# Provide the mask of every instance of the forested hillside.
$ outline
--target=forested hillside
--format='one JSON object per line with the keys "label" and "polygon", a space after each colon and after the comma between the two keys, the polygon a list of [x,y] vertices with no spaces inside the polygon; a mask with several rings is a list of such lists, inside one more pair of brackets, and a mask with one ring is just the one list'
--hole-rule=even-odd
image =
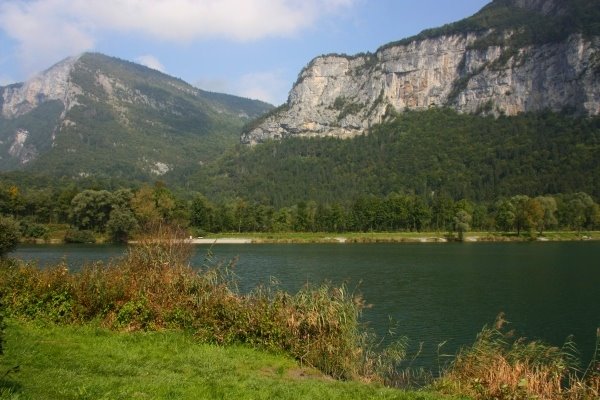
{"label": "forested hillside", "polygon": [[431,109],[423,112],[408,111],[388,114],[386,122],[373,128],[369,134],[346,140],[330,138],[291,138],[281,141],[272,141],[251,147],[239,146],[227,153],[216,164],[200,169],[186,181],[190,188],[201,192],[211,199],[224,199],[238,196],[278,206],[294,204],[299,201],[336,202],[349,203],[361,195],[386,196],[391,193],[413,194],[427,198],[436,195],[445,195],[454,199],[466,198],[479,203],[517,194],[538,195],[584,191],[598,198],[600,191],[600,118],[576,118],[556,113],[526,114],[499,118],[460,114],[448,109]]}

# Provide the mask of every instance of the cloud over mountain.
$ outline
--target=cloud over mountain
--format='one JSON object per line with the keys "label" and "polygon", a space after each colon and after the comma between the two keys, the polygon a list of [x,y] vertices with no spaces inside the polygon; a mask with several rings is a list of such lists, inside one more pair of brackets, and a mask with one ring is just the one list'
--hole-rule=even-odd
{"label": "cloud over mountain", "polygon": [[313,25],[322,17],[353,5],[357,0],[150,0],[143,1],[135,0],[34,0],[30,1],[6,0],[0,4],[0,28],[18,43],[19,60],[28,72],[35,72],[59,58],[94,48],[95,44],[107,33],[128,33],[163,41],[181,43],[217,38],[235,41],[253,41],[269,37],[290,36]]}

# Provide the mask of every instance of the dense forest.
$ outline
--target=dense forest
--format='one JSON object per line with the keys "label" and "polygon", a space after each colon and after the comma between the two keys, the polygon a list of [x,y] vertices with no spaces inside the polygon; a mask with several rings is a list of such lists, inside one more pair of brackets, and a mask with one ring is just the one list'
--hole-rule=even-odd
{"label": "dense forest", "polygon": [[548,194],[586,192],[597,199],[600,192],[600,118],[576,118],[556,113],[526,114],[499,118],[460,114],[448,109],[431,109],[427,111],[390,112],[385,122],[373,127],[368,134],[349,140],[330,138],[293,138],[265,143],[252,147],[238,146],[227,153],[217,162],[197,170],[177,184],[201,192],[211,199],[220,201],[237,197],[272,205],[277,208],[311,200],[321,203],[339,202],[347,205],[359,197],[371,195],[382,197],[397,193],[423,197],[448,196],[454,200],[467,199],[476,203],[492,201],[522,193],[532,197]]}

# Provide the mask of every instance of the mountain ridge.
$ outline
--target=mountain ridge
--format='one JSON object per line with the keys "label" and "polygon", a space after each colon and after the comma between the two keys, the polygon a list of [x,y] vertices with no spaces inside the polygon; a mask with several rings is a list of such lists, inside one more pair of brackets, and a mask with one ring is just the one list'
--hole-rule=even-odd
{"label": "mountain ridge", "polygon": [[126,177],[151,179],[178,168],[191,168],[213,159],[227,147],[237,142],[242,125],[272,108],[268,103],[225,94],[209,92],[196,88],[182,80],[144,66],[98,53],[84,53],[63,60],[27,81],[0,88],[0,169],[9,170],[24,168],[34,171],[52,171],[61,176],[83,177],[98,174],[108,176],[115,174]]}
{"label": "mountain ridge", "polygon": [[324,136],[347,138],[366,133],[371,127],[385,119],[389,107],[396,111],[408,110],[424,110],[430,107],[450,107],[460,112],[488,115],[514,115],[524,112],[571,110],[574,115],[598,115],[600,111],[600,28],[592,16],[600,16],[600,2],[579,0],[542,2],[537,0],[495,0],[473,16],[452,24],[424,31],[418,35],[382,46],[374,53],[363,53],[353,56],[335,54],[316,57],[301,72],[289,95],[287,103],[276,113],[245,130],[241,138],[242,143],[254,144],[269,140],[297,136],[305,137]]}

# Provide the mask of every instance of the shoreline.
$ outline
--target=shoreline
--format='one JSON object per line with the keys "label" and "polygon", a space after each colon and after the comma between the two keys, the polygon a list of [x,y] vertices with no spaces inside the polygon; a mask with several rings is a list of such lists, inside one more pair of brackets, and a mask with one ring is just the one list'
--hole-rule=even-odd
{"label": "shoreline", "polygon": [[[235,245],[244,244],[344,244],[377,243],[460,243],[457,238],[438,232],[430,232],[412,233],[408,232],[392,233],[379,232],[373,233],[351,233],[341,234],[316,232],[318,233],[274,233],[226,234],[204,237],[188,238],[189,244],[202,245],[229,244]],[[583,234],[572,231],[563,232],[548,232],[541,236],[533,237],[526,235],[516,236],[516,234],[498,234],[487,232],[475,232],[465,235],[462,243],[520,242],[562,242],[585,241],[600,241],[600,231],[587,231]],[[40,239],[22,241],[21,244],[66,244],[62,239],[53,238],[44,240]],[[99,239],[95,244],[105,244],[110,243]],[[127,243],[136,243],[135,238]]]}
{"label": "shoreline", "polygon": [[[421,235],[417,236],[405,234],[388,234],[384,233],[325,236],[318,233],[311,235],[284,235],[268,234],[255,236],[251,235],[241,236],[225,236],[194,238],[189,239],[191,244],[316,244],[347,244],[370,243],[460,243],[458,239],[435,233],[425,232]],[[463,243],[517,242],[560,242],[583,241],[600,241],[600,232],[588,232],[584,235],[580,235],[575,232],[556,232],[549,235],[532,238],[528,236],[510,236],[496,235],[489,233],[483,233],[465,236]]]}

